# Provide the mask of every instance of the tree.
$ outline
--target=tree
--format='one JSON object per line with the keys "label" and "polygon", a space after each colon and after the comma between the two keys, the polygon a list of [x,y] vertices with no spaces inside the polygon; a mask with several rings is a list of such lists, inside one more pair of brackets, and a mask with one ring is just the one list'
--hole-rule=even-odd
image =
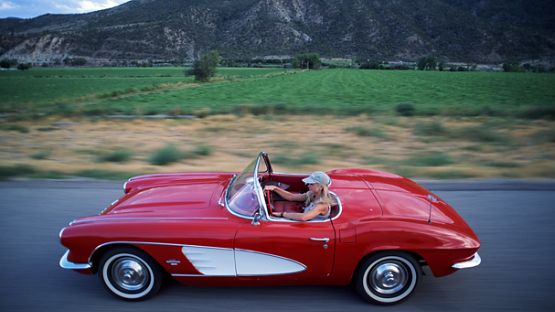
{"label": "tree", "polygon": [[417,66],[419,70],[435,70],[437,65],[437,63],[436,59],[432,56],[427,56],[429,57],[424,57],[419,60]]}
{"label": "tree", "polygon": [[24,71],[29,69],[33,66],[29,63],[20,63],[17,67],[18,70],[20,70]]}
{"label": "tree", "polygon": [[198,60],[193,63],[193,67],[191,69],[186,71],[186,75],[194,75],[196,81],[206,82],[210,80],[210,78],[214,76],[216,72],[216,69],[220,61],[220,57],[218,51],[214,50],[204,55]]}
{"label": "tree", "polygon": [[17,65],[17,60],[13,59],[3,59],[1,60],[0,61],[0,67],[3,68],[7,69],[13,66]]}
{"label": "tree", "polygon": [[318,53],[306,53],[302,54],[298,54],[295,58],[293,62],[293,67],[297,68],[306,69],[320,69],[321,65],[321,62],[320,57]]}

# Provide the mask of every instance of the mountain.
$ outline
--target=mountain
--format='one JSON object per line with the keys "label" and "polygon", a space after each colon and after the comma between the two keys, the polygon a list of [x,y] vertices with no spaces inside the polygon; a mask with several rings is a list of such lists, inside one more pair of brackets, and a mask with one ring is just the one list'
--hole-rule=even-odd
{"label": "mountain", "polygon": [[69,58],[85,58],[92,64],[119,63],[126,61],[141,61],[174,62],[191,61],[210,49],[218,49],[224,58],[239,59],[277,55],[294,55],[301,52],[317,52],[326,57],[351,57],[375,60],[415,60],[423,56],[432,55],[452,61],[488,63],[494,62],[532,60],[555,61],[555,2],[550,0],[282,0],[134,0],[113,8],[85,14],[55,15],[49,14],[30,19],[0,18],[0,58],[15,58],[21,61],[37,63],[54,63]]}

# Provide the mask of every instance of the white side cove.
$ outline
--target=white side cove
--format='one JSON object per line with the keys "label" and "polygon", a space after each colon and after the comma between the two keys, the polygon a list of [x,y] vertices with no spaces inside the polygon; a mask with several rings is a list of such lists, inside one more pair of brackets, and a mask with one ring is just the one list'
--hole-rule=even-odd
{"label": "white side cove", "polygon": [[254,276],[277,275],[301,272],[305,270],[306,266],[294,260],[270,254],[247,250],[228,248],[221,248],[198,246],[187,245],[182,247],[182,252],[202,275],[209,276]]}

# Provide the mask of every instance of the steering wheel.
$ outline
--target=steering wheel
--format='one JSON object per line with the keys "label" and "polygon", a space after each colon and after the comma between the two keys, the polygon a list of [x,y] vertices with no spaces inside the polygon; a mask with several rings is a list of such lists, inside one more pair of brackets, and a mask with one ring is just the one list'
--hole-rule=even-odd
{"label": "steering wheel", "polygon": [[267,205],[269,215],[271,215],[274,210],[274,206],[272,200],[272,191],[268,190],[265,190],[264,192]]}

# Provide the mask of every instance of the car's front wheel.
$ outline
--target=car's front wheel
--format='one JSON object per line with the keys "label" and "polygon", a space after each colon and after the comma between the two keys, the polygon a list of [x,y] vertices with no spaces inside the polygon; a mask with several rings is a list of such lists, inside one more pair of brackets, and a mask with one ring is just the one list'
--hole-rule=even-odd
{"label": "car's front wheel", "polygon": [[100,260],[98,273],[101,280],[108,291],[117,297],[127,300],[143,300],[152,296],[158,292],[161,286],[162,280],[162,275],[159,266],[145,253],[133,248],[123,247],[110,250],[103,255]]}
{"label": "car's front wheel", "polygon": [[421,268],[411,255],[400,252],[389,252],[374,255],[364,261],[361,266],[356,277],[355,284],[356,290],[364,299],[373,303],[384,304],[393,304],[401,301],[409,296],[415,289],[421,274]]}

